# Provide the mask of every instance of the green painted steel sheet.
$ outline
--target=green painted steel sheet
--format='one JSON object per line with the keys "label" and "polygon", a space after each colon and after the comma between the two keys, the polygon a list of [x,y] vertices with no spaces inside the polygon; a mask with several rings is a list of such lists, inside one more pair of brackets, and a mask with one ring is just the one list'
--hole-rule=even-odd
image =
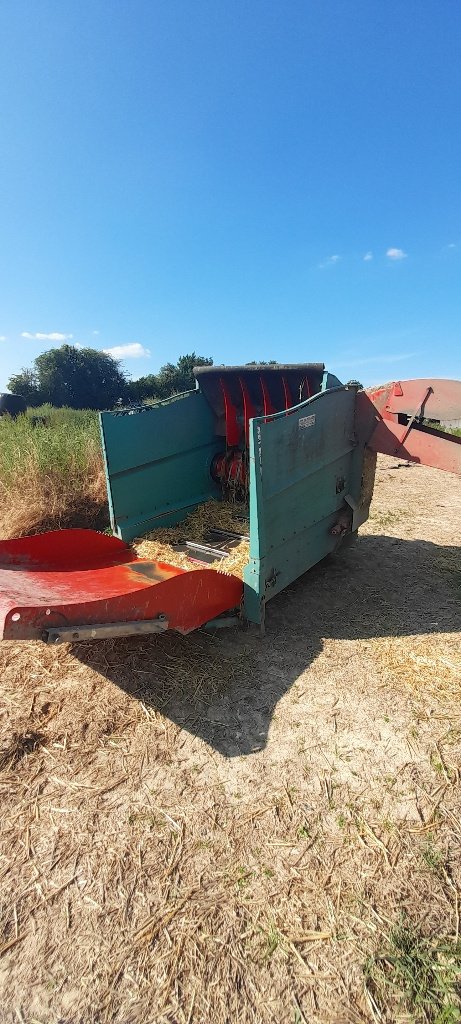
{"label": "green painted steel sheet", "polygon": [[341,386],[318,394],[290,411],[270,418],[255,418],[250,425],[250,561],[245,570],[245,614],[250,621],[263,622],[265,603],[336,547],[339,539],[330,532],[345,504],[346,494],[358,504],[360,497],[363,445],[358,444],[354,425],[356,389]]}
{"label": "green painted steel sheet", "polygon": [[200,503],[220,495],[219,489],[211,478],[210,468],[213,457],[222,447],[222,440],[214,435],[214,415],[202,393],[196,390],[155,405],[136,410],[129,410],[101,413],[100,419],[112,529],[117,536],[127,542],[160,526],[169,526],[180,521]]}

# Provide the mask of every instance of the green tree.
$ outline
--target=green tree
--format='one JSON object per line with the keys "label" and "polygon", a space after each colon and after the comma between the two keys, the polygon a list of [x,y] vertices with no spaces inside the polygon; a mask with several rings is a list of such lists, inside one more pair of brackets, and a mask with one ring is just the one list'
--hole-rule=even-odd
{"label": "green tree", "polygon": [[10,379],[7,386],[16,393],[23,394],[27,401],[35,405],[49,401],[55,407],[69,406],[75,408],[90,408],[94,409],[111,408],[120,400],[124,402],[128,397],[128,382],[117,361],[107,354],[90,348],[80,349],[70,345],[64,345],[42,353],[35,359],[32,369],[23,371]]}
{"label": "green tree", "polygon": [[24,369],[12,376],[8,383],[8,387],[11,392],[22,396],[26,401],[28,405],[34,407],[40,405],[43,400],[41,395],[37,373],[32,369]]}
{"label": "green tree", "polygon": [[10,390],[23,396],[29,405],[34,406],[47,402],[56,407],[67,406],[75,408],[112,408],[118,401],[139,403],[149,398],[164,398],[195,388],[193,366],[213,365],[213,359],[192,353],[181,356],[176,364],[168,363],[161,367],[157,375],[151,374],[130,382],[121,369],[119,363],[108,354],[89,348],[80,349],[70,345],[63,345],[40,354],[32,366],[11,377],[8,386]]}
{"label": "green tree", "polygon": [[166,398],[195,388],[195,379],[193,373],[194,366],[210,366],[214,364],[212,358],[198,355],[194,352],[180,357],[176,364],[168,363],[161,367],[158,375],[148,375],[137,380],[128,382],[129,399],[134,402],[142,402],[149,398]]}
{"label": "green tree", "polygon": [[170,395],[182,393],[186,391],[191,390],[195,387],[195,379],[193,373],[194,366],[209,366],[213,365],[213,359],[209,357],[198,356],[194,352],[180,357],[176,364],[168,363],[162,366],[157,377],[159,391],[160,397],[169,397]]}
{"label": "green tree", "polygon": [[156,398],[160,397],[158,379],[156,375],[150,374],[128,382],[128,396],[130,401],[136,403],[140,403],[148,399]]}

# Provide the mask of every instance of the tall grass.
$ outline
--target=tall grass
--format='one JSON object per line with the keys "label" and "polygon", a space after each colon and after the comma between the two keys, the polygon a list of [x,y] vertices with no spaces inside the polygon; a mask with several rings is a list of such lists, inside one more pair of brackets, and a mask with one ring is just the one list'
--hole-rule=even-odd
{"label": "tall grass", "polygon": [[[9,417],[0,417],[0,537],[6,538],[40,532],[45,530],[76,526],[103,528],[108,520],[105,483],[97,414],[91,411],[80,411],[43,406],[32,410],[14,420]],[[44,418],[45,423],[37,422],[38,417]]]}

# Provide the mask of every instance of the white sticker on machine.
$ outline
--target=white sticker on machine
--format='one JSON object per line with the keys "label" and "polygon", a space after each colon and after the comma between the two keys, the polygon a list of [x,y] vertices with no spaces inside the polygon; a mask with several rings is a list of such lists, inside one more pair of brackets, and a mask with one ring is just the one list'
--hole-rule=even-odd
{"label": "white sticker on machine", "polygon": [[300,418],[298,422],[299,429],[302,429],[312,427],[315,423],[316,418],[315,414],[311,414],[311,415]]}

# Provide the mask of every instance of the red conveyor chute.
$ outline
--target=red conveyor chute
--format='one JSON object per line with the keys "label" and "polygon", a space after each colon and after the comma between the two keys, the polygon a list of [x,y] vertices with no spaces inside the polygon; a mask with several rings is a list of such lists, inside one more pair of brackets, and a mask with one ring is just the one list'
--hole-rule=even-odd
{"label": "red conveyor chute", "polygon": [[65,530],[0,542],[0,636],[4,639],[26,639],[43,637],[49,629],[97,623],[101,624],[151,621],[164,616],[169,628],[185,634],[241,604],[243,586],[237,577],[208,568],[189,571],[166,564],[136,557],[134,551],[122,541],[90,530]]}
{"label": "red conveyor chute", "polygon": [[459,420],[461,416],[461,381],[446,379],[414,379],[393,382],[378,388],[369,388],[357,394],[357,425],[359,434],[365,439],[369,448],[373,451],[455,473],[461,473],[461,437],[439,430],[435,424]]}

